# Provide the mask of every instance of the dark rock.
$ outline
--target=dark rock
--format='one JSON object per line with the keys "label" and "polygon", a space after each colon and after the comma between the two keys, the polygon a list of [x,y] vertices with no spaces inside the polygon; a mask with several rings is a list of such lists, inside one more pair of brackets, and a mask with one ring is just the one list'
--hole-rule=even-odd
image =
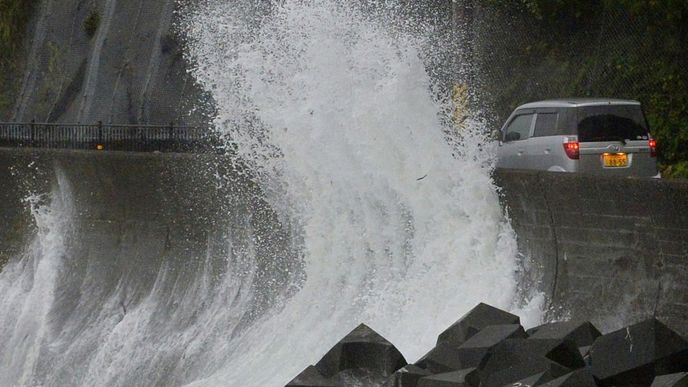
{"label": "dark rock", "polygon": [[565,367],[573,370],[585,367],[585,363],[583,358],[580,354],[579,350],[573,342],[569,340],[553,339],[507,339],[502,342],[493,348],[492,353],[504,352],[505,353],[515,353],[526,354],[530,356],[538,356],[546,358]]}
{"label": "dark rock", "polygon": [[331,380],[335,385],[344,387],[355,386],[379,386],[385,383],[388,378],[380,374],[369,369],[346,369],[336,374]]}
{"label": "dark rock", "polygon": [[590,350],[593,347],[591,346],[585,346],[583,347],[579,347],[579,352],[586,362],[586,364],[588,364],[589,366]]}
{"label": "dark rock", "polygon": [[437,344],[443,344],[459,346],[469,339],[474,335],[484,328],[491,325],[501,325],[520,324],[519,317],[483,303],[475,307],[438,336]]}
{"label": "dark rock", "polygon": [[580,369],[548,382],[538,385],[544,387],[597,387],[595,380],[589,370],[590,369]]}
{"label": "dark rock", "polygon": [[414,365],[407,365],[394,373],[388,380],[384,385],[384,387],[416,387],[419,379],[422,377],[431,375],[431,372]]}
{"label": "dark rock", "polygon": [[322,376],[330,378],[347,369],[369,370],[376,374],[386,378],[407,364],[403,356],[392,344],[373,330],[362,323],[332,348],[315,366]]}
{"label": "dark rock", "polygon": [[479,379],[474,368],[467,369],[461,370],[424,377],[418,381],[417,387],[479,387]]}
{"label": "dark rock", "polygon": [[510,383],[514,383],[518,381],[540,373],[546,372],[553,378],[558,378],[572,371],[571,370],[543,356],[526,352],[513,352],[508,350],[508,347],[503,346],[499,346],[489,352],[478,368],[478,372],[481,380],[481,387],[501,387]]}
{"label": "dark rock", "polygon": [[682,372],[678,373],[658,376],[655,378],[651,386],[652,387],[688,387],[688,372]]}
{"label": "dark rock", "polygon": [[565,322],[557,322],[545,324],[528,330],[528,334],[533,338],[544,339],[566,339],[571,340],[579,347],[591,346],[596,338],[602,335],[590,322],[579,322],[567,321]]}
{"label": "dark rock", "polygon": [[563,375],[572,371],[564,367],[541,357],[518,356],[518,363],[506,368],[499,367],[499,369],[489,373],[480,373],[480,378],[481,382],[480,387],[498,387],[514,383],[531,375],[545,371],[550,375]]}
{"label": "dark rock", "polygon": [[443,344],[439,344],[415,363],[419,367],[427,370],[434,374],[443,373],[469,368],[462,363],[459,357],[459,352],[457,348]]}
{"label": "dark rock", "polygon": [[667,374],[684,371],[688,371],[688,342],[656,319],[651,319],[642,322],[599,337],[594,343],[591,349],[591,365],[593,374],[602,386],[645,386],[650,385],[656,375]]}
{"label": "dark rock", "polygon": [[326,378],[321,374],[318,371],[314,366],[309,366],[290,382],[288,383],[286,387],[336,387],[339,385]]}
{"label": "dark rock", "polygon": [[527,338],[526,333],[520,325],[492,325],[484,328],[458,347],[458,353],[461,363],[467,367],[477,367],[490,349],[507,339],[514,338]]}
{"label": "dark rock", "polygon": [[533,387],[538,386],[554,379],[549,372],[543,372],[536,374],[517,381],[512,383],[505,384],[503,387]]}

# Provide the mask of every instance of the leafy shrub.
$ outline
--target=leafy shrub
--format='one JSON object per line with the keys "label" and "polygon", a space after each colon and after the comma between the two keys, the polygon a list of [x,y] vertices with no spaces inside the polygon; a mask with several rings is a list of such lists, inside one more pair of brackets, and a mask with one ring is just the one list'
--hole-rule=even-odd
{"label": "leafy shrub", "polygon": [[23,43],[28,22],[38,1],[36,0],[0,0],[0,119],[4,118],[3,113],[8,111],[14,102],[14,94],[18,86],[18,77],[15,75],[19,68],[18,61],[19,53]]}
{"label": "leafy shrub", "polygon": [[89,15],[85,20],[83,25],[84,31],[89,37],[93,37],[97,31],[100,25],[101,20],[101,16],[98,12],[94,10]]}
{"label": "leafy shrub", "polygon": [[21,45],[26,27],[35,5],[38,1],[34,0],[0,0],[0,66],[6,66],[12,62],[16,54],[17,50]]}
{"label": "leafy shrub", "polygon": [[680,161],[670,165],[662,165],[661,169],[662,177],[665,178],[675,178],[688,179],[688,161]]}

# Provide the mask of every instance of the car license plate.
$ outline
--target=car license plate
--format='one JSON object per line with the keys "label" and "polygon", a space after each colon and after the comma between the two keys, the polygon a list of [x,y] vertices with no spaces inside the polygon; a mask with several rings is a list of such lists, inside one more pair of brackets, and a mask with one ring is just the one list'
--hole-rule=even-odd
{"label": "car license plate", "polygon": [[603,154],[603,161],[604,167],[614,168],[623,167],[628,167],[628,155],[624,153],[617,153],[615,154]]}

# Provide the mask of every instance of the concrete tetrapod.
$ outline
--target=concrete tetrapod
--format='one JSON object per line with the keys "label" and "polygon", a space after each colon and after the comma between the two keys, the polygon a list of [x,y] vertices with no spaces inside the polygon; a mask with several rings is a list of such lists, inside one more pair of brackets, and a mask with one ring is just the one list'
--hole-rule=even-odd
{"label": "concrete tetrapod", "polygon": [[288,383],[286,387],[337,387],[338,385],[321,375],[318,371],[314,366],[309,366],[296,377]]}
{"label": "concrete tetrapod", "polygon": [[597,387],[596,382],[589,369],[580,369],[548,382],[538,385],[544,387]]}
{"label": "concrete tetrapod", "polygon": [[514,325],[496,325],[488,326],[484,328],[460,346],[458,348],[458,354],[463,365],[467,367],[477,367],[486,355],[490,349],[496,346],[506,339],[515,338],[526,338],[527,335],[521,326],[513,324]]}
{"label": "concrete tetrapod", "polygon": [[657,376],[652,383],[651,387],[688,387],[688,372],[681,372],[679,373]]}
{"label": "concrete tetrapod", "polygon": [[527,331],[531,338],[538,339],[567,339],[572,341],[579,347],[591,346],[593,343],[601,334],[597,328],[589,322],[560,321],[562,322],[556,322],[544,324]]}
{"label": "concrete tetrapod", "polygon": [[384,387],[416,387],[419,379],[426,376],[432,375],[431,371],[426,370],[415,365],[407,365],[394,373],[388,380],[384,385]]}
{"label": "concrete tetrapod", "polygon": [[536,374],[517,381],[505,384],[503,387],[531,387],[538,386],[554,379],[549,372],[542,372],[537,374]]}
{"label": "concrete tetrapod", "polygon": [[653,318],[602,336],[596,339],[590,351],[592,372],[595,377],[602,386],[645,386],[650,385],[656,376],[684,371],[688,371],[688,343],[679,335],[657,320]]}
{"label": "concrete tetrapod", "polygon": [[419,367],[427,370],[433,374],[443,373],[468,368],[460,358],[458,349],[456,347],[444,344],[439,344],[415,363]]}
{"label": "concrete tetrapod", "polygon": [[[600,336],[596,328],[587,322],[561,322],[546,324],[531,330],[531,337],[517,324],[485,325],[477,328],[480,324],[471,325],[470,338],[458,345],[458,339],[442,341],[413,365],[407,365],[405,359],[394,346],[367,326],[360,325],[336,345],[314,366],[310,366],[287,385],[291,387],[336,387],[370,386],[397,387],[590,387],[688,387],[688,342],[655,318]],[[504,317],[509,314],[496,312],[493,308],[482,304],[477,310]],[[470,320],[468,315],[453,326]]]}
{"label": "concrete tetrapod", "polygon": [[[396,347],[376,332],[364,324],[361,324],[347,335],[331,349],[325,355],[314,367],[309,367],[292,381],[314,381],[318,383],[331,383],[336,386],[342,386],[360,384],[381,384],[397,370],[408,364]],[[317,378],[319,374],[324,379]],[[315,375],[312,370],[318,371]]]}
{"label": "concrete tetrapod", "polygon": [[447,373],[438,374],[421,378],[418,382],[417,387],[479,387],[479,379],[474,367],[469,369],[460,370]]}
{"label": "concrete tetrapod", "polygon": [[527,354],[530,356],[540,356],[573,370],[585,367],[585,363],[578,349],[572,341],[557,339],[536,339],[530,338],[528,339],[509,339],[505,340],[493,348],[489,353],[493,355],[501,352],[506,354],[515,353]]}
{"label": "concrete tetrapod", "polygon": [[465,342],[485,327],[492,325],[503,325],[520,324],[520,317],[486,304],[480,303],[468,312],[438,336],[437,344],[443,344],[459,346]]}
{"label": "concrete tetrapod", "polygon": [[555,378],[560,377],[572,371],[570,369],[550,360],[543,356],[533,355],[526,353],[498,351],[496,352],[491,352],[484,360],[478,368],[481,383],[480,387],[500,387],[540,373],[545,372]]}

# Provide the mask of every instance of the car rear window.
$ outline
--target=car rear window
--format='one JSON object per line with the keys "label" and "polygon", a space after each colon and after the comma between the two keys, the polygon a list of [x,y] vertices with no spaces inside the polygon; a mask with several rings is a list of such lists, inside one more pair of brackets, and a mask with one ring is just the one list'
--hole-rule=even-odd
{"label": "car rear window", "polygon": [[646,122],[640,106],[636,105],[615,105],[613,106],[597,106],[583,107],[579,108],[577,113],[578,127],[579,142],[612,141],[639,140],[645,140],[649,138]]}

